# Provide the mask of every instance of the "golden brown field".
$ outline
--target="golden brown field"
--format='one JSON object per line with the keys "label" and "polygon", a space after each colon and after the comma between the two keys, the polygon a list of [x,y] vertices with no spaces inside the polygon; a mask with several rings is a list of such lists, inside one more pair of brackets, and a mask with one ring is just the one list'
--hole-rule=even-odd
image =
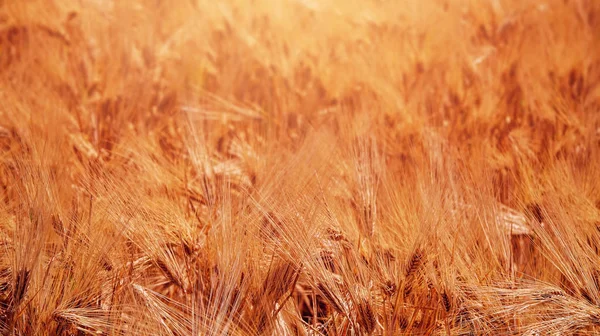
{"label": "golden brown field", "polygon": [[0,2],[0,335],[592,335],[600,332],[600,1],[594,0],[95,0],[4,0]]}

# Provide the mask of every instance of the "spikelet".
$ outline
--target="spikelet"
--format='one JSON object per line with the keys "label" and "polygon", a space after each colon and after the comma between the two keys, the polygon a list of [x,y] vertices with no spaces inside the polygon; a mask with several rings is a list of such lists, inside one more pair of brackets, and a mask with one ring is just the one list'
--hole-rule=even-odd
{"label": "spikelet", "polygon": [[19,305],[24,299],[30,282],[30,271],[24,269],[17,272],[13,289],[12,305],[15,307]]}
{"label": "spikelet", "polygon": [[417,248],[411,255],[405,268],[405,277],[408,278],[416,274],[423,262],[424,255],[423,252],[420,248]]}
{"label": "spikelet", "polygon": [[318,283],[317,287],[320,293],[325,299],[332,308],[339,313],[345,313],[346,311],[344,308],[346,303],[345,302],[345,298],[336,292],[335,292],[328,287],[322,283]]}
{"label": "spikelet", "polygon": [[297,267],[290,263],[286,262],[277,262],[270,270],[262,285],[262,294],[275,302],[279,300],[285,293],[292,289],[292,286],[296,277],[297,277],[298,271]]}
{"label": "spikelet", "polygon": [[355,308],[357,312],[357,321],[362,331],[368,334],[372,334],[376,327],[377,323],[376,315],[375,315],[373,307],[372,307],[370,295],[366,289],[361,287],[356,287],[354,295],[355,295]]}
{"label": "spikelet", "polygon": [[386,280],[381,286],[383,292],[386,296],[391,297],[394,295],[397,289],[397,287],[395,283],[390,280]]}
{"label": "spikelet", "polygon": [[449,313],[452,307],[451,303],[450,298],[445,289],[443,289],[440,295],[442,304],[447,314],[448,313]]}

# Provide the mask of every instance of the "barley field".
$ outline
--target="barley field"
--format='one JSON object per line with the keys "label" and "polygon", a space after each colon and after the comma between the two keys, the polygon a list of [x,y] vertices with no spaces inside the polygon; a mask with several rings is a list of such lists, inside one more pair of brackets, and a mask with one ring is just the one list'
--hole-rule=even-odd
{"label": "barley field", "polygon": [[600,0],[0,0],[0,335],[170,335],[309,335],[600,335]]}

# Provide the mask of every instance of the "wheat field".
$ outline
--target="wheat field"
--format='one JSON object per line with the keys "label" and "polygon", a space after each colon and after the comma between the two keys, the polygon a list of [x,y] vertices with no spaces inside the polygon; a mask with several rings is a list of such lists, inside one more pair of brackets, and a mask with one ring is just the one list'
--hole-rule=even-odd
{"label": "wheat field", "polygon": [[0,335],[486,335],[600,335],[600,0],[1,0],[0,13]]}

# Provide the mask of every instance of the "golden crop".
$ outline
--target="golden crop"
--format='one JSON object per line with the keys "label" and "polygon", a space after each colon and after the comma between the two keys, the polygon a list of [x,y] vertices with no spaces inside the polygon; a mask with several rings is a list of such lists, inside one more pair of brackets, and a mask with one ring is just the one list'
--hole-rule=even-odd
{"label": "golden crop", "polygon": [[4,0],[0,2],[0,335],[583,335],[600,333],[600,0]]}

